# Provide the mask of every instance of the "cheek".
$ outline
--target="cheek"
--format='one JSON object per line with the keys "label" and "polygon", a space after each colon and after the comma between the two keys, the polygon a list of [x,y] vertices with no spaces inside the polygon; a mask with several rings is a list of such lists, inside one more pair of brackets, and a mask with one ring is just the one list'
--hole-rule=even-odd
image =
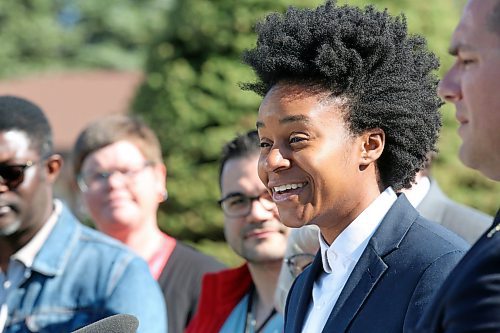
{"label": "cheek", "polygon": [[258,175],[262,183],[267,186],[268,181],[267,177],[267,173],[265,170],[265,162],[264,157],[261,156],[259,159],[258,166]]}

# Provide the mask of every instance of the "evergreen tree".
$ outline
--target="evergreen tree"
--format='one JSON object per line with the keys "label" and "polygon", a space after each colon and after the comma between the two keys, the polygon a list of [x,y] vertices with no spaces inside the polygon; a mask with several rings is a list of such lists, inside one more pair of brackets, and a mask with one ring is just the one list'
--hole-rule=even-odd
{"label": "evergreen tree", "polygon": [[[213,240],[222,240],[222,214],[216,203],[220,194],[217,171],[221,146],[236,134],[254,128],[260,97],[239,88],[239,83],[253,81],[253,74],[249,68],[241,63],[242,50],[253,47],[256,40],[252,27],[270,11],[283,12],[287,6],[312,7],[324,1],[288,0],[244,0],[236,2],[229,0],[184,0],[178,2],[172,9],[166,30],[160,34],[149,50],[146,68],[146,79],[138,91],[132,106],[133,111],[143,117],[159,135],[168,170],[167,185],[170,195],[168,202],[161,209],[159,219],[162,228],[175,236],[195,241],[207,237]],[[380,9],[387,8],[391,14],[397,15],[403,12],[407,18],[410,32],[422,34],[427,38],[429,46],[442,60],[441,73],[450,66],[452,59],[446,53],[452,31],[460,16],[461,2],[394,0],[339,0],[339,3],[363,6],[373,4]],[[440,157],[434,164],[435,173],[446,191],[454,197],[492,214],[497,204],[489,194],[500,187],[479,177],[474,172],[463,167],[456,156],[458,141],[455,129],[454,112],[448,107],[444,113],[445,127],[443,131]]]}

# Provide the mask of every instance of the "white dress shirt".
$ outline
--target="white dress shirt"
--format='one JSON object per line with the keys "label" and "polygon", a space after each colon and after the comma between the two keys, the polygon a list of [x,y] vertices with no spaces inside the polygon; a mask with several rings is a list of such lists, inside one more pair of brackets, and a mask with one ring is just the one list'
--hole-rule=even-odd
{"label": "white dress shirt", "polygon": [[307,313],[302,332],[306,333],[322,331],[337,301],[342,290],[355,266],[366,247],[371,237],[393,204],[397,199],[395,192],[389,187],[374,200],[333,242],[330,246],[326,243],[320,233],[319,238],[321,255],[322,257],[323,271],[315,282],[312,291],[312,300]]}

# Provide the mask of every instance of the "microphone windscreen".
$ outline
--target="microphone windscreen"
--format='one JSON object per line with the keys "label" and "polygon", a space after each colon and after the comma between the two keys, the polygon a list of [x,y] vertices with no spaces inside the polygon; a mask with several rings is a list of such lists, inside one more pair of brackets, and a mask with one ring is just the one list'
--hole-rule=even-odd
{"label": "microphone windscreen", "polygon": [[86,326],[75,331],[72,333],[135,333],[139,325],[138,319],[134,316],[126,314],[118,314],[105,318]]}

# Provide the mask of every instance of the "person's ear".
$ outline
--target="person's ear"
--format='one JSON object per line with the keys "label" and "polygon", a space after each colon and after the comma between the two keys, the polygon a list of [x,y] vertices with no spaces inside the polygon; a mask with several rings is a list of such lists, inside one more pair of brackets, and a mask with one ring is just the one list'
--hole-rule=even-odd
{"label": "person's ear", "polygon": [[155,188],[158,193],[159,198],[158,202],[162,202],[166,200],[168,196],[166,188],[166,184],[167,170],[166,166],[162,163],[158,163],[154,165],[154,170],[156,179],[156,183]]}
{"label": "person's ear", "polygon": [[371,129],[367,131],[361,135],[362,141],[360,163],[360,167],[364,168],[379,159],[384,149],[385,141],[385,134],[383,130],[379,128]]}
{"label": "person's ear", "polygon": [[57,154],[50,155],[46,160],[47,179],[51,182],[54,183],[56,180],[62,168],[63,164],[63,159],[61,155]]}

